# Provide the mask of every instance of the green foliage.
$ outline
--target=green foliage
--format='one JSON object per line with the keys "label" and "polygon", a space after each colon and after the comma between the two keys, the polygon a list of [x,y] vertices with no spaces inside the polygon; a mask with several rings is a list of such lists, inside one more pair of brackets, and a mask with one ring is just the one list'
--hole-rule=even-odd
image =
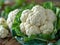
{"label": "green foliage", "polygon": [[57,19],[57,29],[60,29],[60,8],[58,7],[56,7],[56,11]]}
{"label": "green foliage", "polygon": [[60,38],[56,43],[56,45],[60,45]]}
{"label": "green foliage", "polygon": [[13,10],[12,9],[10,6],[5,6],[3,11],[1,11],[1,16],[5,18],[6,19],[7,19],[9,12]]}
{"label": "green foliage", "polygon": [[27,42],[25,42],[24,43],[23,38],[19,37],[15,37],[19,43],[21,43],[23,45],[46,45],[47,43],[43,41],[38,40],[34,40],[34,39]]}
{"label": "green foliage", "polygon": [[17,14],[12,27],[12,30],[15,30],[16,33],[19,37],[21,35],[19,26],[21,22],[20,20],[20,16],[21,16],[20,12]]}
{"label": "green foliage", "polygon": [[47,8],[52,9],[53,9],[53,3],[51,2],[45,2],[44,4],[43,2],[43,7],[47,9]]}

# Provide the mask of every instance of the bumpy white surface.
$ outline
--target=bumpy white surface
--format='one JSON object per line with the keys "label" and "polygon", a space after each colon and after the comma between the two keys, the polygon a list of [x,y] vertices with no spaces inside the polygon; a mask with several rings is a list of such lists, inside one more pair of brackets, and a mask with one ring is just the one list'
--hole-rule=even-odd
{"label": "bumpy white surface", "polygon": [[0,26],[0,38],[4,38],[7,37],[9,33],[7,29],[5,29],[1,24]]}
{"label": "bumpy white surface", "polygon": [[21,16],[20,19],[22,23],[20,24],[20,28],[21,32],[22,32],[29,36],[42,33],[43,34],[49,34],[53,32],[54,25],[53,27],[53,24],[55,20],[56,22],[56,17],[53,11],[49,9],[46,9],[39,5],[34,6],[31,10],[28,9],[23,11]]}
{"label": "bumpy white surface", "polygon": [[25,32],[25,30],[24,23],[21,23],[20,26],[22,28],[20,28],[23,33]]}
{"label": "bumpy white surface", "polygon": [[29,14],[30,13],[32,12],[28,9],[26,10],[24,10],[21,15],[22,15],[20,19],[21,19],[22,22],[25,22]]}
{"label": "bumpy white surface", "polygon": [[17,13],[19,12],[19,9],[16,9],[12,11],[8,14],[7,23],[9,27],[10,28],[11,28],[15,18]]}
{"label": "bumpy white surface", "polygon": [[46,11],[47,21],[49,21],[53,23],[56,19],[56,17],[53,11],[49,9],[46,9]]}
{"label": "bumpy white surface", "polygon": [[38,27],[33,25],[34,26],[32,26],[26,30],[26,35],[30,36],[33,35],[41,33],[40,32],[39,28]]}
{"label": "bumpy white surface", "polygon": [[54,28],[52,23],[49,22],[45,23],[42,27],[41,25],[40,29],[43,34],[47,34],[53,32],[53,28]]}

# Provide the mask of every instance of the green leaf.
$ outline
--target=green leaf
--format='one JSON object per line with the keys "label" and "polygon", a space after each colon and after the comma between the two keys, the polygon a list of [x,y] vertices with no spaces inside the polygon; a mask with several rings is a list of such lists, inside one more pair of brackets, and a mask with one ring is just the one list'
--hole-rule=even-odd
{"label": "green leaf", "polygon": [[55,43],[49,42],[48,45],[57,45]]}
{"label": "green leaf", "polygon": [[56,7],[56,11],[57,19],[57,29],[60,29],[60,8]]}
{"label": "green leaf", "polygon": [[[10,11],[12,11],[11,7],[10,6],[5,6],[4,11],[5,14],[3,15],[6,20]],[[4,15],[5,15],[5,16]]]}
{"label": "green leaf", "polygon": [[51,40],[52,39],[51,34],[39,34],[39,37],[42,39],[47,40]]}
{"label": "green leaf", "polygon": [[2,11],[0,16],[3,17],[5,17],[5,11]]}
{"label": "green leaf", "polygon": [[32,2],[32,3],[26,5],[26,9],[30,9],[36,4]]}
{"label": "green leaf", "polygon": [[9,12],[12,11],[11,7],[9,6],[5,6],[3,11],[1,11],[1,17],[5,17],[3,18],[7,19]]}
{"label": "green leaf", "polygon": [[37,40],[31,40],[27,42],[24,42],[22,37],[15,37],[20,44],[25,45],[46,45],[47,43],[43,41]]}
{"label": "green leaf", "polygon": [[24,37],[24,41],[27,42],[36,38],[36,35],[31,35],[30,37],[26,36]]}
{"label": "green leaf", "polygon": [[53,3],[51,2],[45,2],[44,4],[43,2],[43,7],[47,9],[48,7],[48,9],[52,9],[53,7]]}
{"label": "green leaf", "polygon": [[56,43],[56,45],[60,45],[60,38]]}
{"label": "green leaf", "polygon": [[12,37],[16,36],[16,34],[15,30],[13,30],[11,31]]}
{"label": "green leaf", "polygon": [[56,7],[56,15],[59,15],[60,8]]}
{"label": "green leaf", "polygon": [[16,40],[21,44],[24,44],[23,38],[21,37],[19,37],[15,36]]}

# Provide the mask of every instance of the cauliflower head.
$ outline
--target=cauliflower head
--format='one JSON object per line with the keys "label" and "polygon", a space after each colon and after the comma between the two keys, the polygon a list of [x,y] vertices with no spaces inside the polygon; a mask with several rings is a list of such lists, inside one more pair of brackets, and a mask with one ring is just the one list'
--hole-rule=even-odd
{"label": "cauliflower head", "polygon": [[57,19],[55,14],[52,10],[43,8],[43,7],[39,5],[35,5],[37,6],[34,6],[31,10],[27,9],[23,11],[20,18],[21,22],[20,27],[21,32],[22,32],[29,36],[38,34],[42,33],[43,34],[51,34],[54,30],[54,25],[53,24],[56,20]]}
{"label": "cauliflower head", "polygon": [[0,38],[4,38],[8,36],[9,32],[8,30],[3,27],[3,25],[0,25]]}
{"label": "cauliflower head", "polygon": [[16,9],[12,11],[8,14],[7,23],[10,29],[11,29],[13,23],[17,13],[19,12],[19,9]]}

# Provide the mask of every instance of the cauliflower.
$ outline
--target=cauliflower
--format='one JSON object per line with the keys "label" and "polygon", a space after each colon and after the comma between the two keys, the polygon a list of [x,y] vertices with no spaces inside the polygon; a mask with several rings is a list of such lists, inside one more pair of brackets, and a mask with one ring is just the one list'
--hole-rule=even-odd
{"label": "cauliflower", "polygon": [[45,14],[45,10],[42,6],[38,5],[35,6],[30,10],[34,12],[32,13],[36,13],[38,10],[41,14]]}
{"label": "cauliflower", "polygon": [[22,13],[22,14],[21,18],[20,18],[22,22],[25,22],[27,18],[29,13],[31,13],[31,12],[28,8],[26,11],[25,9]]}
{"label": "cauliflower", "polygon": [[56,19],[55,13],[51,10],[50,9],[46,9],[46,11],[47,21],[54,22]]}
{"label": "cauliflower", "polygon": [[25,23],[24,24],[25,30],[28,30],[31,26],[31,24]]}
{"label": "cauliflower", "polygon": [[0,38],[4,38],[8,36],[9,32],[7,29],[8,29],[8,26],[6,21],[2,16],[0,19]]}
{"label": "cauliflower", "polygon": [[9,33],[7,29],[5,29],[1,24],[0,26],[0,38],[4,38],[7,37]]}
{"label": "cauliflower", "polygon": [[20,25],[21,32],[22,32],[29,36],[39,34],[43,33],[41,34],[50,34],[54,31],[54,27],[53,24],[55,20],[56,22],[56,16],[52,10],[43,8],[42,6],[38,5],[34,6],[31,10],[28,9],[23,11],[21,16],[20,19],[22,23]]}
{"label": "cauliflower", "polygon": [[4,24],[5,23],[6,25],[6,20],[5,19],[1,17],[0,20],[0,24]]}
{"label": "cauliflower", "polygon": [[6,28],[8,28],[8,26],[6,21],[2,16],[0,19],[0,25],[2,25]]}
{"label": "cauliflower", "polygon": [[36,26],[40,26],[40,25],[44,24],[44,23],[46,19],[46,17],[47,16],[43,15],[37,11],[37,12],[30,17],[30,23],[36,25]]}
{"label": "cauliflower", "polygon": [[10,29],[11,29],[13,23],[17,13],[19,12],[19,9],[16,9],[12,11],[8,14],[7,23]]}
{"label": "cauliflower", "polygon": [[26,35],[30,36],[33,35],[41,33],[40,32],[39,28],[38,27],[33,25],[34,26],[29,27],[26,31]]}
{"label": "cauliflower", "polygon": [[21,23],[20,26],[22,28],[20,28],[22,32],[26,32],[25,31],[24,23]]}
{"label": "cauliflower", "polygon": [[44,34],[52,33],[53,32],[53,28],[54,28],[52,23],[48,22],[49,23],[46,23],[42,26],[40,28],[41,32]]}

